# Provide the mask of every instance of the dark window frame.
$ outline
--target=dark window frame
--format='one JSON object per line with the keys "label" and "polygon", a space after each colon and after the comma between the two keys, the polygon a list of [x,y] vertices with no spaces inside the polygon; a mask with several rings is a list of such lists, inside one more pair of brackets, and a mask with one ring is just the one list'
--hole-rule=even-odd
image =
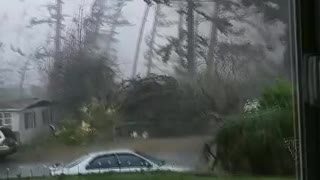
{"label": "dark window frame", "polygon": [[[12,116],[12,112],[0,112],[0,126],[3,126],[7,127],[11,129],[12,125],[13,118]],[[9,122],[11,123],[7,123],[7,120],[11,121]]]}
{"label": "dark window frame", "polygon": [[[312,86],[319,84],[319,78],[320,74],[319,72],[311,76],[307,73],[308,68],[307,64],[312,63],[313,59],[316,55],[319,59],[320,47],[320,24],[319,20],[320,14],[320,0],[295,0],[291,8],[294,12],[293,16],[293,24],[290,28],[294,30],[293,37],[292,37],[296,45],[293,50],[296,56],[292,60],[292,64],[295,93],[295,124],[296,136],[299,141],[298,152],[297,156],[300,158],[297,164],[297,175],[299,179],[309,180],[320,179],[319,163],[320,155],[320,102],[314,103],[314,99],[319,100],[320,96],[319,94],[311,99],[308,94],[312,88]],[[313,78],[317,79],[314,82]]]}
{"label": "dark window frame", "polygon": [[[91,160],[90,161],[87,165],[86,168],[86,170],[96,170],[111,169],[119,169],[120,167],[118,159],[115,154],[107,154],[103,155],[100,155],[96,157]],[[114,157],[115,161],[116,159],[117,166],[111,167],[91,167],[93,166],[92,163],[98,159],[105,157],[107,156],[107,157],[111,156]]]}
{"label": "dark window frame", "polygon": [[48,109],[44,109],[41,111],[42,123],[43,125],[47,125],[51,124],[50,110]]}
{"label": "dark window frame", "polygon": [[[23,113],[24,117],[24,128],[27,130],[36,128],[37,126],[36,119],[37,121],[36,114],[35,112],[25,112]],[[31,119],[30,115],[34,116]]]}
{"label": "dark window frame", "polygon": [[[120,168],[149,168],[151,165],[151,163],[147,160],[146,159],[139,156],[133,153],[116,153],[116,157],[118,158]],[[138,158],[143,161],[142,164],[140,162],[139,165],[129,166],[123,166],[120,157],[122,155],[128,155],[133,156],[137,158]],[[148,165],[145,164],[147,163]]]}

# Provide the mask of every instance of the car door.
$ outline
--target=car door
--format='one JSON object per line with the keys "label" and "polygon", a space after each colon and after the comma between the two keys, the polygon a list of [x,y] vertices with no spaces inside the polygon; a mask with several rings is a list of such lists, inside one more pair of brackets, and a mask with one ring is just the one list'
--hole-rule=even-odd
{"label": "car door", "polygon": [[116,155],[118,159],[121,173],[122,172],[133,172],[148,171],[152,170],[152,164],[145,159],[142,158],[134,154],[128,153],[117,153]]}
{"label": "car door", "polygon": [[100,155],[94,158],[87,164],[85,168],[86,174],[97,173],[117,172],[119,172],[119,164],[117,159],[115,155],[113,154],[108,154],[106,155]]}

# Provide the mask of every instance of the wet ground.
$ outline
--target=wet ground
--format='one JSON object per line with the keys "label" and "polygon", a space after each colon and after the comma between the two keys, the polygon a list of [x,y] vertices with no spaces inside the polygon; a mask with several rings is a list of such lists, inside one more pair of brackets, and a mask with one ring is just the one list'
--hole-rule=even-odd
{"label": "wet ground", "polygon": [[95,145],[75,147],[65,146],[56,146],[40,148],[39,147],[18,153],[1,161],[0,164],[0,178],[17,177],[44,176],[48,176],[49,172],[48,167],[57,162],[67,162],[84,154],[89,152],[100,151],[108,149],[127,148],[141,151],[162,159],[168,162],[187,167],[198,168],[203,165],[200,157],[202,145],[209,138],[205,137],[187,137],[183,138],[152,139],[146,140],[131,140]]}

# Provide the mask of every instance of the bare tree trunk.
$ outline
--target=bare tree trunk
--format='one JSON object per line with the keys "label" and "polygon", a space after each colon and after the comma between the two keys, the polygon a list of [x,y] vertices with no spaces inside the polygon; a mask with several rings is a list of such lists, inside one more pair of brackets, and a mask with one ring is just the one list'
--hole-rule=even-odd
{"label": "bare tree trunk", "polygon": [[20,76],[19,89],[19,94],[20,98],[23,98],[23,96],[24,85],[26,74],[28,70],[28,67],[30,63],[30,59],[27,59],[27,60],[24,64],[20,71],[19,72]]}
{"label": "bare tree trunk", "polygon": [[132,72],[132,76],[130,77],[134,78],[136,76],[137,66],[138,61],[140,52],[141,44],[143,37],[145,26],[147,19],[149,13],[150,7],[147,3],[146,5],[143,18],[142,23],[141,25],[138,39],[136,49],[134,60],[134,62]]}
{"label": "bare tree trunk", "polygon": [[98,36],[102,22],[102,17],[104,13],[103,14],[104,8],[103,2],[104,4],[105,2],[101,0],[95,0],[92,6],[91,12],[92,14],[91,16],[97,18],[95,19],[94,30],[94,36],[97,37],[98,37]]}
{"label": "bare tree trunk", "polygon": [[193,1],[194,0],[188,0],[187,13],[187,31],[188,29],[187,40],[188,43],[187,48],[187,63],[188,61],[187,68],[189,73],[191,77],[195,77],[194,76],[196,72],[195,55],[195,42],[194,23],[194,11],[195,5]]}
{"label": "bare tree trunk", "polygon": [[180,3],[181,8],[180,8],[179,12],[179,16],[178,31],[178,36],[179,42],[177,50],[179,52],[177,52],[179,56],[181,65],[184,66],[183,49],[182,50],[183,34],[183,29],[184,17],[183,13],[184,15],[183,8],[183,3]]}
{"label": "bare tree trunk", "polygon": [[214,65],[214,61],[215,47],[217,43],[217,27],[214,21],[213,20],[218,14],[217,3],[215,2],[213,6],[212,16],[211,27],[210,39],[208,51],[206,64],[207,66],[207,71],[210,75],[211,74],[213,69],[215,71],[214,74],[217,75],[217,67],[213,67]]}
{"label": "bare tree trunk", "polygon": [[[56,21],[55,38],[55,50],[54,59],[55,61],[59,61],[60,57],[61,49],[61,40],[62,22],[62,17],[63,19],[62,10],[62,0],[56,0]],[[56,62],[55,63],[56,65]]]}
{"label": "bare tree trunk", "polygon": [[194,19],[195,17],[194,24],[195,22],[194,27],[195,41],[196,43],[197,41],[197,40],[199,33],[199,28],[201,21],[200,23],[200,18],[199,14],[195,14],[195,15]]}
{"label": "bare tree trunk", "polygon": [[109,53],[111,49],[112,40],[116,34],[116,29],[118,26],[118,21],[121,15],[121,12],[123,8],[123,4],[121,4],[121,1],[118,5],[117,9],[113,17],[111,25],[110,32],[108,36],[109,36],[109,41],[107,43],[106,47],[106,51]]}
{"label": "bare tree trunk", "polygon": [[48,92],[53,96],[55,96],[56,92],[54,89],[57,88],[58,84],[60,83],[60,79],[59,77],[62,72],[61,52],[61,32],[63,27],[62,26],[63,15],[62,14],[62,0],[56,0],[56,4],[54,10],[55,8],[56,15],[55,17],[51,17],[55,20],[55,29],[54,46],[55,44],[54,54],[53,69],[55,69],[55,72],[50,75],[51,76],[49,81],[50,81],[48,88]]}
{"label": "bare tree trunk", "polygon": [[83,36],[84,38],[83,29],[84,31],[83,24],[83,20],[84,22],[83,17],[84,19],[83,14],[83,8],[82,5],[79,9],[78,20],[78,25],[77,23],[78,28],[77,29],[78,39],[77,44],[78,42],[78,46],[79,52],[82,48],[84,43]]}
{"label": "bare tree trunk", "polygon": [[92,5],[91,9],[91,13],[90,17],[92,21],[92,24],[90,24],[91,28],[90,30],[89,28],[90,34],[91,32],[89,39],[85,39],[91,43],[95,44],[97,40],[100,31],[100,27],[102,23],[103,10],[101,6],[101,0],[95,0]]}
{"label": "bare tree trunk", "polygon": [[156,37],[157,29],[159,18],[160,8],[160,4],[157,4],[156,7],[155,16],[153,24],[153,28],[151,33],[150,46],[150,50],[149,52],[147,62],[148,60],[147,69],[147,76],[149,76],[150,75],[153,62],[152,63],[154,49],[155,37]]}

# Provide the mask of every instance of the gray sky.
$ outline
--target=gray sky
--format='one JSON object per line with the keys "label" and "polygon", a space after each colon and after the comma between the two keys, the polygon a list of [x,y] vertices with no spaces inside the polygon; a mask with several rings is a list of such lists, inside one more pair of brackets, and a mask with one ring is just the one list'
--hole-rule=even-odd
{"label": "gray sky", "polygon": [[[28,57],[22,57],[10,50],[11,44],[25,52],[27,55],[35,52],[38,47],[47,45],[52,47],[52,40],[49,44],[48,37],[53,37],[53,32],[51,28],[46,25],[41,25],[30,28],[27,27],[32,17],[40,17],[44,18],[49,16],[47,9],[42,6],[50,2],[55,2],[55,0],[5,0],[6,2],[1,2],[0,7],[0,42],[4,42],[4,46],[0,51],[0,68],[7,68],[14,71],[8,74],[9,78],[5,84],[17,83],[19,78],[17,71],[28,61]],[[123,10],[124,15],[134,26],[119,28],[119,42],[115,47],[118,51],[118,63],[123,77],[130,77],[133,61],[136,43],[141,22],[145,6],[144,0],[132,0]],[[264,27],[275,47],[274,50],[267,52],[268,58],[273,61],[280,62],[285,48],[281,43],[278,37],[285,32],[285,25],[279,21]],[[70,18],[77,12],[80,5],[84,5],[88,13],[92,0],[64,0],[63,13],[70,17],[65,18],[66,28],[71,23]],[[266,44],[256,30],[247,28],[244,36],[240,38],[233,37],[233,42],[250,42],[254,44]],[[31,60],[31,70],[28,71],[26,85],[35,84],[42,82],[44,78],[39,75],[37,67]],[[145,75],[145,67],[144,52],[147,48],[144,42],[141,49],[138,67],[138,71],[141,75]],[[145,35],[149,34],[152,27],[153,19],[153,7],[149,15],[145,31]],[[176,34],[177,26],[165,29],[161,29],[161,34],[170,35]],[[209,23],[203,23],[199,28],[200,33],[207,35],[209,31]],[[167,9],[162,9],[171,15],[170,16],[173,20],[177,20],[174,9]],[[162,68],[171,72],[172,64],[166,66],[159,62]],[[261,22],[263,17],[257,16],[253,16],[255,22]],[[226,41],[230,41],[230,37],[220,37]],[[235,26],[242,27],[242,24],[235,24]],[[164,40],[157,39],[158,43]]]}
{"label": "gray sky", "polygon": [[[18,80],[17,70],[26,62],[28,58],[20,56],[9,49],[11,44],[20,49],[27,54],[33,53],[38,47],[46,44],[47,37],[53,37],[53,31],[46,25],[40,25],[30,28],[27,27],[32,17],[44,18],[49,16],[47,9],[42,6],[50,2],[55,2],[55,0],[6,0],[6,3],[1,2],[0,11],[0,42],[4,42],[4,46],[0,52],[0,62],[2,68],[8,68],[13,70],[10,77],[12,83]],[[134,26],[119,28],[119,43],[114,46],[118,49],[119,66],[124,77],[129,77],[131,73],[132,64],[139,28],[143,14],[145,4],[143,0],[133,0],[123,9],[124,15]],[[78,9],[80,5],[84,5],[87,13],[93,0],[64,0],[63,13],[67,15],[65,22],[67,28],[70,23],[71,17]],[[43,78],[38,78],[36,66],[34,63],[31,67],[35,70],[29,70],[27,84],[38,84]],[[145,62],[141,61],[143,58],[143,52],[146,47],[144,43],[141,49],[141,55],[138,67],[138,73],[144,73],[144,66]],[[153,10],[151,10],[149,16],[145,31],[145,35],[150,32],[153,19]]]}

